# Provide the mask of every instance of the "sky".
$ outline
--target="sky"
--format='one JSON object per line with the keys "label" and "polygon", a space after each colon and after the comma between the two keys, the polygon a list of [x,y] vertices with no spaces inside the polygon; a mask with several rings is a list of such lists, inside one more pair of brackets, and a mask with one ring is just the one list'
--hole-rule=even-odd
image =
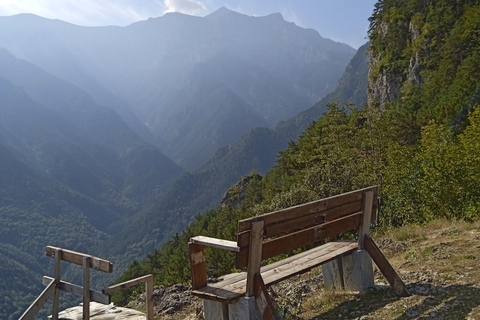
{"label": "sky", "polygon": [[222,6],[241,13],[253,16],[262,16],[277,12],[281,13],[286,21],[293,22],[301,27],[316,29],[322,37],[349,44],[356,49],[367,41],[368,19],[372,12],[375,0],[231,0],[227,1],[221,0],[0,0],[0,16],[9,16],[21,13],[32,13],[46,18],[57,19],[83,26],[104,26],[108,25],[125,26],[138,21],[162,16],[169,12],[176,12],[203,17],[217,10]]}

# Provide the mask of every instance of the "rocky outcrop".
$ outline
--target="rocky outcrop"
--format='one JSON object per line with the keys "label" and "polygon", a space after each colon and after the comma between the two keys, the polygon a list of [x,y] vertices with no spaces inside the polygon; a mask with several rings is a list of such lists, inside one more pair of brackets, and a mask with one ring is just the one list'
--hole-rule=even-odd
{"label": "rocky outcrop", "polygon": [[226,207],[231,206],[238,209],[245,198],[246,192],[247,187],[250,181],[254,178],[261,181],[262,177],[260,175],[255,173],[244,177],[237,183],[228,190],[223,197],[221,201],[221,206]]}

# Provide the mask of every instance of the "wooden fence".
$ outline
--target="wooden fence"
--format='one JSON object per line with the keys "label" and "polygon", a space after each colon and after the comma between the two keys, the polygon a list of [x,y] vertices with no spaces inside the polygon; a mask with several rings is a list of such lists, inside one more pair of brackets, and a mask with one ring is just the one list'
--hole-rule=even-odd
{"label": "wooden fence", "polygon": [[[46,246],[46,255],[55,259],[54,278],[44,276],[42,282],[46,287],[43,291],[18,320],[31,320],[51,297],[53,300],[52,320],[58,320],[59,308],[59,299],[60,291],[64,291],[76,295],[83,296],[83,319],[87,320],[90,319],[90,302],[93,301],[105,304],[110,304],[110,294],[116,291],[130,287],[144,282],[146,285],[146,314],[147,320],[153,320],[153,275],[148,275],[109,287],[101,292],[90,289],[90,269],[96,270],[108,273],[113,272],[113,264],[106,260],[81,253],[51,246]],[[61,273],[61,261],[83,266],[83,285],[81,286],[66,282],[60,279]]]}

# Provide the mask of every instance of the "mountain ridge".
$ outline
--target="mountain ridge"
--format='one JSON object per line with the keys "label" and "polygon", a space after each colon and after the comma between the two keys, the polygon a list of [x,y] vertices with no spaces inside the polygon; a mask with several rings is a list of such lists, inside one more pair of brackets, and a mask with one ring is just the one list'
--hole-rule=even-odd
{"label": "mountain ridge", "polygon": [[[355,52],[353,48],[321,37],[317,31],[304,29],[286,21],[278,14],[261,17],[252,17],[221,8],[218,13],[203,18],[173,13],[139,22],[123,27],[82,27],[26,15],[0,18],[0,47],[4,47],[16,57],[26,60],[91,94],[96,101],[113,109],[143,138],[153,143],[180,165],[191,170],[199,167],[211,157],[218,148],[232,143],[255,126],[272,126],[306,109],[334,88],[336,80],[341,76],[343,69]],[[218,104],[209,100],[198,100],[195,95],[195,83],[185,80],[191,78],[200,83],[218,81],[218,95],[229,101],[236,95],[231,110],[242,109],[245,114],[251,114],[250,109],[257,112],[235,130],[225,131],[233,114],[226,112],[209,126],[199,125],[208,119],[202,115],[187,120],[187,126],[196,130],[192,136],[169,134],[181,129],[175,126],[177,118],[196,109],[221,108],[222,100]],[[194,144],[199,145],[205,155],[200,156],[186,146]],[[183,98],[188,102],[177,113],[174,102]],[[35,27],[34,32],[28,32],[29,23]],[[199,137],[208,137],[203,141],[193,141]]]}

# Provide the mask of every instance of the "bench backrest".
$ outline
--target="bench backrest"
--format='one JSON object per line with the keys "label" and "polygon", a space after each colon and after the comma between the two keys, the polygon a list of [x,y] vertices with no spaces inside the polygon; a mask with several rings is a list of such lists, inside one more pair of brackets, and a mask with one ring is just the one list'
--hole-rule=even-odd
{"label": "bench backrest", "polygon": [[[264,260],[324,240],[328,241],[334,239],[339,235],[345,232],[360,228],[363,220],[363,213],[367,205],[372,216],[368,218],[368,226],[371,219],[373,221],[377,207],[378,188],[375,186],[292,207],[242,220],[238,224],[237,246],[241,249],[236,256],[236,268],[242,268],[247,266],[249,256],[251,228],[254,223],[263,221],[263,239],[261,260]],[[371,204],[365,204],[367,192],[374,195],[369,200]]]}

